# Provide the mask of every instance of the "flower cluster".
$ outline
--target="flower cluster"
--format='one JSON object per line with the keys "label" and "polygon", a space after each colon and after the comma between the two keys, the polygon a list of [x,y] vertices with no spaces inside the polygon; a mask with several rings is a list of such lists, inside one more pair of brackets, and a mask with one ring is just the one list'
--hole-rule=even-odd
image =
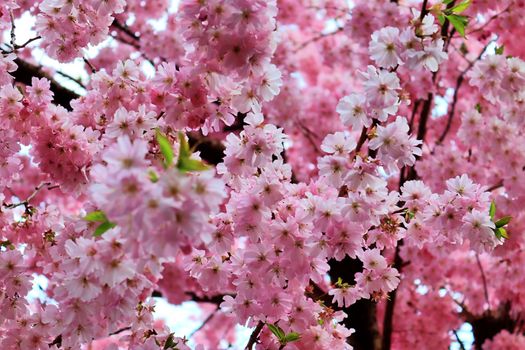
{"label": "flower cluster", "polygon": [[40,13],[37,17],[36,26],[36,30],[44,39],[43,47],[45,48],[49,55],[63,62],[70,61],[76,57],[81,56],[81,50],[90,44],[95,45],[103,41],[108,34],[108,30],[114,18],[114,14],[123,12],[126,0],[104,1],[91,0],[89,1],[61,1],[45,0],[39,4]]}
{"label": "flower cluster", "polygon": [[[384,322],[380,337],[394,349],[449,346],[452,332],[468,321],[474,328],[485,322],[519,325],[525,313],[522,266],[525,262],[525,217],[521,203],[525,202],[525,134],[524,130],[525,52],[508,26],[522,24],[525,8],[515,1],[475,2],[467,1],[422,3],[406,2],[323,0],[181,0],[45,0],[37,1],[3,1],[0,7],[0,160],[0,313],[0,349],[210,350],[234,346],[237,324],[253,328],[243,347],[262,349],[352,349],[351,342],[367,336],[355,326],[355,309],[369,308],[371,335],[377,322]],[[203,324],[190,337],[175,333],[157,316],[154,296],[174,304],[195,301],[203,311]],[[478,328],[475,342],[486,349],[523,347],[523,337],[503,331],[491,339],[481,339]],[[63,63],[82,57],[86,70],[78,80]],[[24,42],[22,24],[33,18],[36,35]],[[62,62],[52,70],[47,65],[50,57]]]}

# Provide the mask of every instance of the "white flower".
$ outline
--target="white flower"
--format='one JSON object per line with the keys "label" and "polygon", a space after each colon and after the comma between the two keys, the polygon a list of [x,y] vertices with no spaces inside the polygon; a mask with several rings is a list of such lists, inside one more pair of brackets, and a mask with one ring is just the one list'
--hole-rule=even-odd
{"label": "white flower", "polygon": [[448,58],[448,54],[443,50],[444,42],[441,38],[437,40],[433,41],[429,44],[425,43],[424,51],[419,53],[420,63],[432,72],[436,72],[438,70],[439,64]]}
{"label": "white flower", "polygon": [[398,53],[400,45],[399,38],[399,29],[394,27],[386,27],[372,33],[371,39],[369,46],[370,57],[376,62],[376,64],[384,68],[392,68],[402,63]]}
{"label": "white flower", "polygon": [[354,139],[348,133],[342,132],[335,132],[337,133],[327,135],[323,141],[321,147],[322,150],[327,153],[332,154],[344,155],[349,153],[355,149],[356,143]]}
{"label": "white flower", "polygon": [[360,130],[363,126],[368,127],[372,124],[372,119],[367,117],[366,110],[366,101],[363,95],[354,94],[350,94],[350,95],[343,97],[339,102],[336,108],[337,113],[339,114],[342,122],[345,126],[351,125],[353,129]]}
{"label": "white flower", "polygon": [[269,64],[266,69],[265,73],[261,79],[261,85],[259,88],[259,93],[264,101],[268,101],[272,100],[274,96],[278,95],[280,91],[280,87],[282,86],[281,72],[275,65]]}

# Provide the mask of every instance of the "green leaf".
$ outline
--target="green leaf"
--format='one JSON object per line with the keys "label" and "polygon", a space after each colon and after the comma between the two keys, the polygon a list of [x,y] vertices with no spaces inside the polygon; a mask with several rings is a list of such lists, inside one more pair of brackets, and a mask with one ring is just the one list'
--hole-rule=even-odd
{"label": "green leaf", "polygon": [[494,221],[494,217],[496,212],[496,205],[494,201],[492,201],[490,207],[489,211],[489,215],[492,221],[493,219]]}
{"label": "green leaf", "polygon": [[179,141],[180,145],[179,152],[179,159],[182,158],[189,158],[191,155],[191,150],[185,136],[182,132],[179,132]]}
{"label": "green leaf", "polygon": [[443,4],[447,5],[453,2],[455,0],[443,0],[442,4],[443,2]]}
{"label": "green leaf", "polygon": [[458,32],[462,37],[465,37],[465,27],[467,26],[468,22],[468,18],[465,16],[453,14],[447,16],[446,17]]}
{"label": "green leaf", "polygon": [[196,171],[200,171],[207,170],[209,167],[201,161],[196,159],[186,158],[179,158],[179,160],[177,164],[177,168],[181,171],[183,172]]}
{"label": "green leaf", "polygon": [[104,212],[102,211],[95,211],[88,213],[83,219],[87,221],[94,222],[101,222],[108,221],[108,220]]}
{"label": "green leaf", "polygon": [[468,48],[464,42],[463,41],[460,47],[460,52],[465,55],[467,55],[469,52]]}
{"label": "green leaf", "polygon": [[478,102],[475,106],[476,111],[479,113],[483,112],[482,111],[482,108],[480,104]]}
{"label": "green leaf", "polygon": [[106,222],[102,222],[96,229],[94,233],[94,236],[97,237],[101,236],[103,234],[107,231],[117,226],[116,225],[116,224],[109,221],[104,221]]}
{"label": "green leaf", "polygon": [[495,54],[498,55],[502,55],[504,51],[504,45],[503,45],[499,47],[496,47],[495,50]]}
{"label": "green leaf", "polygon": [[451,9],[453,13],[460,13],[466,10],[471,4],[471,0],[467,0],[455,6]]}
{"label": "green leaf", "polygon": [[504,216],[495,222],[496,227],[499,228],[500,228],[506,225],[511,221],[512,217],[510,216]]}
{"label": "green leaf", "polygon": [[151,182],[155,183],[158,182],[159,179],[158,176],[155,171],[151,170],[148,173],[149,178]]}
{"label": "green leaf", "polygon": [[300,334],[296,332],[290,332],[292,333],[288,333],[284,338],[284,342],[287,343],[299,340],[300,338]]}
{"label": "green leaf", "polygon": [[285,338],[285,334],[283,330],[278,326],[274,324],[271,324],[267,323],[267,326],[273,334],[277,337],[280,342],[283,342]]}
{"label": "green leaf", "polygon": [[508,239],[508,235],[506,230],[504,228],[500,227],[495,229],[494,228],[494,232],[497,238],[501,240],[502,238],[507,239]]}
{"label": "green leaf", "polygon": [[204,163],[200,160],[194,159],[191,158],[192,152],[186,139],[183,133],[179,133],[179,141],[180,145],[179,152],[179,158],[177,162],[177,167],[180,171],[184,172],[195,171],[200,171],[207,170],[209,167]]}
{"label": "green leaf", "polygon": [[6,241],[1,241],[0,243],[0,247],[3,247],[7,249],[14,250],[15,248],[15,246],[8,240],[4,240]]}
{"label": "green leaf", "polygon": [[443,25],[444,24],[446,19],[444,15],[440,14],[439,16],[438,14],[438,19],[441,25]]}
{"label": "green leaf", "polygon": [[160,150],[164,157],[164,166],[165,168],[169,168],[173,163],[174,153],[170,142],[166,136],[158,129],[156,131],[156,139],[159,145]]}
{"label": "green leaf", "polygon": [[163,349],[166,350],[171,348],[176,345],[174,342],[174,337],[173,333],[170,333],[164,345]]}

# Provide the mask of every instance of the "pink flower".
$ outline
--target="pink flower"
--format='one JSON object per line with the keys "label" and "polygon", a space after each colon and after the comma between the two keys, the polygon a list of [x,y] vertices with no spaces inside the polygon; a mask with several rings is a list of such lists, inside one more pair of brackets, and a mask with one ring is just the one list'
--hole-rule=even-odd
{"label": "pink flower", "polygon": [[376,249],[371,249],[363,251],[362,253],[358,254],[359,259],[362,261],[365,269],[374,270],[382,270],[386,268],[387,264],[386,260],[380,253],[380,249],[374,248]]}
{"label": "pink flower", "polygon": [[148,164],[145,158],[148,151],[147,144],[145,141],[139,140],[132,142],[127,135],[118,138],[116,143],[105,152],[104,159],[110,166],[111,169],[118,170],[131,170],[147,166]]}
{"label": "pink flower", "polygon": [[335,132],[337,133],[327,135],[323,141],[321,148],[324,152],[331,154],[336,154],[342,156],[347,154],[354,150],[356,146],[356,142],[348,133],[342,132]]}
{"label": "pink flower", "polygon": [[356,292],[356,287],[344,287],[340,288],[331,289],[328,294],[333,296],[333,301],[331,302],[336,302],[339,307],[349,307],[355,303],[360,298],[360,294]]}

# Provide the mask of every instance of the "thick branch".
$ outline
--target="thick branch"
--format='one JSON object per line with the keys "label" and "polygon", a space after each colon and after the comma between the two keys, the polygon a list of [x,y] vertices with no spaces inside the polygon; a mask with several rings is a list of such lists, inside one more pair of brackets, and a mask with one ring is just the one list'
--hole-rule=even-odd
{"label": "thick branch", "polygon": [[[378,327],[376,313],[376,303],[371,300],[365,299],[361,299],[349,307],[342,308],[341,310],[350,316],[343,320],[344,327],[356,329],[356,332],[346,341],[352,345],[355,350],[379,350],[381,344]],[[351,284],[355,282],[355,273],[362,271],[362,263],[357,259],[352,259],[347,256],[341,261],[337,261],[333,259],[329,261],[330,268],[329,272],[331,280],[335,281],[339,278],[346,282]]]}
{"label": "thick branch", "polygon": [[[397,295],[397,289],[396,289],[390,293],[389,298],[386,305],[385,314],[383,321],[383,332],[382,343],[381,350],[390,350],[392,337],[395,306]],[[400,272],[403,264],[400,254],[400,248],[403,241],[399,241],[396,247],[393,266],[395,268]]]}
{"label": "thick branch", "polygon": [[253,347],[258,341],[258,337],[264,326],[264,322],[260,321],[259,322],[254,330],[250,336],[249,340],[245,348],[245,350],[251,350]]}
{"label": "thick branch", "polygon": [[60,105],[69,110],[71,110],[71,101],[80,97],[78,94],[62,86],[53,78],[43,71],[42,67],[30,63],[20,59],[21,58],[17,58],[13,61],[17,64],[18,68],[15,72],[11,73],[16,82],[26,85],[31,85],[31,81],[33,77],[40,78],[47,78],[50,82],[50,88],[54,95],[53,100],[56,104]]}

